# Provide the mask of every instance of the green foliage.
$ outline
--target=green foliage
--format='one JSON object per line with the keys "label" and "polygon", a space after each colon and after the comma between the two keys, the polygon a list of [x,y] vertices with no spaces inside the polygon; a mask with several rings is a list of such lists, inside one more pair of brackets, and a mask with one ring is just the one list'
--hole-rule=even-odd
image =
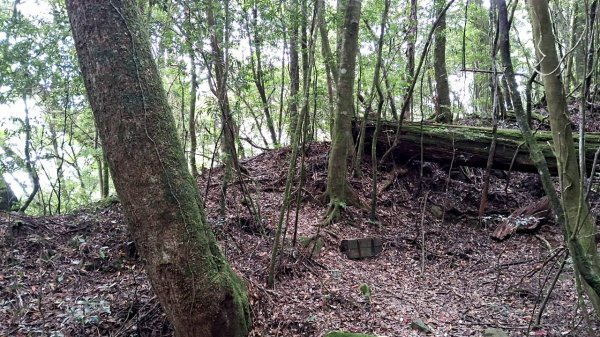
{"label": "green foliage", "polygon": [[[64,3],[59,0],[40,0],[34,12],[31,4],[0,1],[0,104],[4,113],[0,116],[0,168],[16,182],[14,189],[22,201],[32,189],[32,179],[27,175],[24,139],[29,131],[30,164],[40,177],[41,190],[27,212],[43,214],[72,211],[100,197],[99,169],[104,157],[79,72]],[[329,140],[330,116],[326,70],[320,48],[322,43],[317,25],[311,26],[315,2],[299,2],[297,8],[288,2],[259,1],[215,2],[214,10],[219,42],[226,53],[229,102],[241,137],[251,139],[254,146],[240,141],[242,153],[259,153],[255,146],[274,148],[268,133],[262,100],[256,87],[256,48],[249,43],[258,41],[261,47],[262,81],[266,89],[268,107],[282,145],[290,143],[288,107],[294,99],[301,107],[308,96],[310,111],[310,131],[317,140]],[[221,132],[219,108],[213,90],[216,81],[207,72],[213,69],[213,56],[209,51],[209,30],[206,23],[206,1],[139,1],[173,115],[187,156],[195,155],[199,168],[211,165]],[[483,0],[468,1],[465,17],[465,3],[456,2],[449,10],[447,20],[447,66],[451,76],[466,76],[458,83],[450,83],[452,92],[470,91],[470,111],[484,117],[490,114],[491,102],[488,74],[463,74],[463,33],[465,38],[464,67],[485,70],[491,69],[491,40],[494,34],[488,6]],[[406,47],[411,35],[410,5],[408,1],[392,5],[384,39],[383,64],[391,95],[399,110],[410,81],[406,69]],[[371,92],[376,55],[376,43],[384,0],[364,0],[359,35],[360,91],[365,97]],[[309,40],[315,39],[315,61],[307,97],[303,91],[303,70],[300,75],[300,94],[290,98],[289,50],[290,33],[293,26],[307,26]],[[414,111],[426,115],[433,105],[430,67],[427,60],[415,91]],[[422,55],[427,33],[434,19],[433,2],[418,2],[417,35],[414,41],[417,60]],[[532,50],[523,34],[512,33],[511,38],[516,71],[528,74],[533,63]],[[192,67],[196,70],[199,82],[195,121],[198,145],[195,154],[190,153],[189,117]],[[324,16],[332,51],[336,55],[337,29],[343,18],[333,3],[325,1]],[[559,38],[566,46],[569,36],[566,30],[572,13],[566,10],[557,20]],[[529,25],[523,5],[519,2],[513,24],[513,33]],[[25,102],[29,110],[31,129],[25,127]],[[362,114],[364,108],[360,104],[357,113]],[[387,103],[383,113],[390,115]],[[196,62],[191,65],[191,54]]]}
{"label": "green foliage", "polygon": [[[31,213],[43,213],[68,212],[92,200],[96,190],[94,186],[96,170],[94,159],[101,156],[98,150],[91,112],[87,105],[84,89],[75,56],[68,18],[61,2],[47,1],[48,12],[36,16],[22,13],[20,6],[9,6],[5,3],[0,4],[0,46],[4,57],[0,61],[0,103],[8,106],[10,113],[0,117],[0,124],[4,129],[0,136],[0,161],[4,170],[19,182],[24,193],[31,193],[31,180],[24,177],[27,164],[25,139],[29,138],[30,158],[32,167],[42,179],[42,189],[28,210]],[[29,114],[29,129],[25,119],[26,108]],[[28,196],[22,195],[21,200]]]}
{"label": "green foliage", "polygon": [[359,288],[363,296],[368,300],[370,300],[371,296],[371,289],[368,284],[364,283],[362,284],[361,284]]}

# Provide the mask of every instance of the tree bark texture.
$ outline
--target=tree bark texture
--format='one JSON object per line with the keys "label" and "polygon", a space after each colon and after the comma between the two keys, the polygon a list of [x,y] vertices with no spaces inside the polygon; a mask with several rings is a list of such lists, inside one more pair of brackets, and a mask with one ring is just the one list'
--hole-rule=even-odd
{"label": "tree bark texture", "polygon": [[[411,83],[415,75],[415,46],[417,38],[418,20],[417,12],[418,8],[417,4],[417,0],[410,0],[410,7],[409,26],[407,34],[406,51],[405,50],[406,60],[406,82]],[[402,116],[408,120],[411,120],[412,102],[412,95],[406,99],[408,100],[403,107]],[[388,86],[387,82],[385,86]]]}
{"label": "tree bark texture", "polygon": [[348,153],[352,150],[351,120],[353,113],[353,93],[355,72],[356,58],[358,47],[358,35],[361,7],[361,0],[348,0],[345,15],[344,34],[341,51],[341,61],[339,65],[339,79],[337,87],[337,105],[334,123],[334,129],[332,139],[332,145],[328,165],[328,171],[327,194],[330,200],[330,204],[334,205],[345,204],[348,192],[347,173],[347,165]]}
{"label": "tree bark texture", "polygon": [[291,22],[290,27],[290,59],[289,63],[290,81],[290,96],[289,111],[290,139],[295,134],[295,130],[298,122],[298,103],[300,100],[300,70],[298,44],[299,24],[298,19],[299,7],[298,0],[292,0],[290,3],[290,18]]}
{"label": "tree bark texture", "polygon": [[[582,180],[586,178],[580,175],[570,122],[567,115],[567,104],[563,86],[560,76],[560,68],[547,0],[531,0],[530,3],[535,49],[540,65],[547,101],[553,138],[554,150],[557,160],[567,243],[574,262],[576,271],[581,274],[586,290],[596,309],[596,313],[600,315],[600,261],[595,240],[597,230],[594,217],[591,213],[585,197]],[[590,141],[586,134],[586,140]]]}
{"label": "tree bark texture", "polygon": [[[432,162],[449,163],[454,158],[454,164],[475,167],[485,167],[493,136],[492,128],[476,127],[440,124],[423,124],[404,121],[399,137],[399,144],[392,153],[397,160],[405,161],[411,158],[419,158],[422,145],[424,160]],[[536,167],[530,158],[530,153],[519,130],[498,129],[496,149],[492,168],[497,169],[508,170],[512,165],[512,170],[526,172],[537,172]],[[551,147],[552,133],[547,131],[538,131],[535,135],[535,139],[547,162],[550,172],[557,174],[556,158]],[[378,137],[377,152],[382,155],[392,146],[397,126],[395,121],[381,122],[381,129]],[[595,152],[600,146],[600,134],[588,133],[586,137],[586,158],[590,170]],[[375,121],[371,120],[367,125],[366,132],[366,149],[369,149],[375,127]],[[353,136],[357,137],[360,127],[360,122],[353,121]],[[577,140],[574,136],[572,145],[576,144]]]}
{"label": "tree bark texture", "polygon": [[225,165],[229,168],[233,167],[238,172],[238,156],[236,148],[236,141],[238,137],[238,129],[232,115],[227,90],[227,80],[228,74],[226,62],[226,54],[222,47],[225,28],[218,26],[216,12],[221,9],[219,2],[211,0],[206,0],[206,22],[208,26],[210,34],[210,44],[212,53],[210,58],[211,74],[214,81],[214,93],[218,101],[219,107],[221,114],[221,120],[223,131],[223,137],[222,146]]}
{"label": "tree bark texture", "polygon": [[436,102],[435,121],[443,123],[452,123],[452,117],[450,97],[448,78],[446,66],[446,14],[441,11],[443,11],[445,5],[444,0],[435,0],[434,5],[438,13],[443,13],[439,18],[438,25],[435,32],[434,49],[434,67],[436,87]]}
{"label": "tree bark texture", "polygon": [[198,88],[198,84],[195,60],[195,53],[191,45],[190,47],[189,54],[190,58],[191,68],[191,82],[190,97],[189,118],[188,125],[190,141],[189,165],[191,170],[192,175],[196,180],[199,176],[196,160],[197,145],[196,124],[196,99]]}
{"label": "tree bark texture", "polygon": [[327,23],[325,19],[325,10],[326,8],[324,0],[317,0],[317,6],[319,6],[318,13],[318,23],[321,42],[321,52],[324,63],[327,81],[329,115],[330,125],[330,129],[333,129],[333,118],[335,111],[335,87],[337,84],[335,79],[338,78],[336,61],[332,52],[329,39],[329,32],[327,27]]}
{"label": "tree bark texture", "polygon": [[[536,168],[540,178],[541,183],[559,223],[564,223],[564,213],[554,183],[551,178],[548,162],[545,156],[542,148],[536,140],[530,126],[531,115],[532,117],[530,102],[531,84],[535,76],[531,76],[526,87],[526,95],[528,95],[528,107],[525,113],[515,76],[511,57],[509,31],[510,23],[508,17],[508,12],[505,0],[495,0],[490,10],[490,15],[492,18],[496,17],[498,24],[497,44],[504,69],[504,76],[507,82],[512,101],[515,115],[522,136],[529,151],[529,157]],[[491,77],[492,81],[491,85],[492,91],[496,90],[494,83],[496,77]],[[551,162],[555,165],[555,159]],[[536,71],[540,70],[538,65]]]}
{"label": "tree bark texture", "polygon": [[11,187],[6,181],[0,171],[0,211],[8,211],[12,210],[13,206],[18,200]]}
{"label": "tree bark texture", "polygon": [[149,39],[142,23],[136,2],[119,0],[68,0],[67,6],[80,65],[97,127],[113,178],[115,187],[123,206],[130,230],[143,260],[153,288],[175,330],[175,336],[246,336],[250,325],[249,311],[245,286],[228,265],[218,246],[204,215],[196,185],[187,168],[184,153],[177,136],[174,119],[170,111],[157,68],[152,56]]}
{"label": "tree bark texture", "polygon": [[[254,45],[254,53],[251,53],[251,62],[254,80],[255,85],[259,94],[260,99],[263,106],[263,110],[270,136],[271,136],[271,141],[274,146],[278,146],[278,141],[273,120],[270,109],[265,84],[262,62],[262,42],[257,21],[258,21],[258,9],[255,3],[252,9],[252,17],[251,22],[254,35],[252,38],[252,31],[248,27],[248,33],[250,41],[250,46]],[[255,61],[254,54],[257,56]]]}
{"label": "tree bark texture", "polygon": [[[19,209],[19,212],[24,213],[32,202],[37,194],[41,188],[40,183],[40,179],[32,159],[31,150],[31,128],[29,114],[29,110],[27,104],[26,96],[23,96],[23,102],[25,106],[25,116],[24,120],[25,136],[25,147],[24,152],[25,156],[24,165],[33,185],[32,191],[24,202]],[[7,152],[5,148],[5,152],[9,153],[13,151]],[[16,159],[16,155],[12,157]]]}

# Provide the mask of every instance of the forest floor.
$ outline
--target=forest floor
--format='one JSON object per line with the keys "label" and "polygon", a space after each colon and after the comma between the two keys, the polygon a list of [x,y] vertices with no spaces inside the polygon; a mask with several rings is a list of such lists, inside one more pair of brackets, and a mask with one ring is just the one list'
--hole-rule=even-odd
{"label": "forest floor", "polygon": [[[370,222],[368,212],[348,206],[339,221],[324,227],[320,226],[326,209],[317,199],[325,190],[328,144],[312,142],[305,150],[305,181],[297,216],[292,202],[284,248],[274,290],[265,288],[271,246],[281,205],[290,150],[286,148],[267,152],[241,162],[248,174],[243,183],[260,209],[263,222],[252,221],[242,198],[239,180],[229,186],[226,219],[218,219],[221,169],[204,173],[199,181],[200,192],[206,201],[207,214],[222,248],[233,267],[248,283],[253,319],[252,336],[320,336],[331,330],[374,333],[383,336],[420,336],[426,334],[411,327],[413,321],[420,319],[431,329],[430,336],[481,336],[485,328],[500,328],[512,336],[600,336],[600,326],[597,321],[587,324],[578,308],[572,262],[568,258],[550,296],[538,327],[533,322],[565,257],[560,229],[546,218],[534,233],[518,233],[501,242],[491,240],[490,235],[502,220],[514,210],[538,200],[543,194],[536,175],[512,173],[509,184],[505,174],[491,176],[487,216],[481,224],[477,217],[481,195],[483,171],[465,168],[448,174],[448,169],[433,164],[407,163],[398,170],[383,168],[380,181],[388,180],[399,172],[388,188],[378,194],[377,223]],[[127,231],[119,202],[95,205],[70,215],[43,217],[31,217],[9,213],[0,213],[0,336],[170,336],[172,331],[152,291]],[[340,239],[364,237],[382,238],[383,250],[379,256],[351,261],[340,250]],[[371,189],[371,170],[368,160],[363,167],[363,178],[351,178],[351,184],[367,203]],[[325,246],[311,258],[310,250],[292,242],[296,217],[298,241],[319,234]],[[364,296],[360,289],[363,284],[369,285],[371,296]],[[598,197],[593,195],[593,209],[598,207]]]}

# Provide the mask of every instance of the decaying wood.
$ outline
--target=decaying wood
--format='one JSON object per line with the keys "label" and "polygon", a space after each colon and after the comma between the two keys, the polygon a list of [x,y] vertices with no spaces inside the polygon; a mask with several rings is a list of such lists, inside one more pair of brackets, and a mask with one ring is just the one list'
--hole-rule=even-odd
{"label": "decaying wood", "polygon": [[[422,124],[404,121],[400,133],[398,145],[393,149],[393,158],[397,161],[402,163],[411,158],[420,158],[422,145],[423,160],[431,162],[450,163],[454,158],[454,166],[486,167],[490,147],[492,140],[492,128],[426,123]],[[496,152],[492,165],[493,169],[508,170],[512,166],[512,170],[526,172],[537,172],[529,157],[528,149],[523,140],[519,130],[498,129]],[[377,151],[381,156],[393,145],[398,123],[394,121],[382,121],[381,130],[378,137]],[[556,159],[551,148],[552,136],[550,132],[544,131],[538,131],[535,136],[548,164],[551,174],[557,174]],[[600,133],[586,133],[586,156],[589,170],[592,166],[595,151],[600,147]],[[367,152],[371,148],[370,144],[375,127],[374,121],[368,121],[366,129]],[[359,123],[354,122],[353,135],[356,139],[359,129]],[[573,142],[578,142],[576,137]]]}
{"label": "decaying wood", "polygon": [[405,167],[395,167],[393,171],[387,174],[386,178],[385,179],[381,184],[378,190],[378,194],[380,194],[389,188],[399,176],[401,176],[405,175],[408,171]]}
{"label": "decaying wood", "polygon": [[499,225],[491,235],[491,237],[497,240],[503,240],[516,232],[537,230],[542,222],[550,216],[551,212],[549,200],[546,196],[536,202],[522,207],[514,211],[504,222]]}

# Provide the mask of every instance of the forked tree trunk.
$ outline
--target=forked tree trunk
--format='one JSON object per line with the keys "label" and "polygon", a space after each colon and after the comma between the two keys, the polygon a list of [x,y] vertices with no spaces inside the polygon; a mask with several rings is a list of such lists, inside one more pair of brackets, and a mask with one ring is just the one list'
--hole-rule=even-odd
{"label": "forked tree trunk", "polygon": [[244,284],[234,273],[225,260],[205,219],[196,185],[188,171],[182,147],[177,137],[175,125],[151,50],[148,36],[144,29],[135,1],[111,0],[68,0],[67,6],[81,69],[98,130],[110,167],[115,187],[123,206],[130,230],[138,248],[153,288],[175,330],[175,336],[246,336],[250,325],[248,302]]}
{"label": "forked tree trunk", "polygon": [[33,201],[36,195],[39,191],[41,187],[40,184],[40,180],[32,160],[31,149],[31,128],[26,96],[23,96],[23,101],[25,108],[25,116],[24,120],[25,134],[25,147],[24,151],[25,157],[24,165],[33,185],[32,191],[24,202],[19,209],[19,212],[24,213]]}
{"label": "forked tree trunk", "polygon": [[594,217],[591,213],[585,197],[582,180],[586,178],[580,175],[570,123],[567,116],[567,105],[563,87],[558,70],[560,69],[555,43],[547,0],[530,0],[535,50],[540,65],[549,111],[551,128],[553,132],[553,141],[558,167],[562,206],[564,214],[564,226],[567,243],[575,265],[575,269],[582,277],[586,291],[595,307],[596,313],[600,315],[600,259],[597,249],[595,239],[597,231]]}
{"label": "forked tree trunk", "polygon": [[[262,62],[262,38],[260,35],[258,24],[258,8],[257,4],[254,4],[252,10],[252,18],[247,20],[251,21],[248,25],[247,29],[249,38],[249,42],[251,50],[251,63],[254,80],[255,85],[259,94],[260,99],[263,106],[263,111],[266,121],[268,130],[271,137],[271,141],[274,146],[278,146],[278,140],[270,108],[266,90]],[[250,24],[252,25],[253,33],[250,28]],[[254,51],[252,51],[252,46],[254,46]],[[258,124],[257,127],[261,127]],[[256,59],[254,56],[255,53]]]}

